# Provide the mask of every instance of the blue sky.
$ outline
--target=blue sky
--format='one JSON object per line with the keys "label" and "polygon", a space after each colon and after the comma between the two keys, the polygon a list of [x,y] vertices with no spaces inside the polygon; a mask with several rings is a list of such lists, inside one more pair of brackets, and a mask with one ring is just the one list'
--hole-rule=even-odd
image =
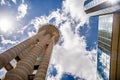
{"label": "blue sky", "polygon": [[94,17],[90,17],[89,20],[89,24],[84,24],[82,28],[81,26],[79,33],[80,32],[81,35],[86,36],[86,41],[87,45],[86,49],[88,50],[92,50],[93,48],[97,48],[96,44],[97,46],[98,34],[98,16],[92,16]]}
{"label": "blue sky", "polygon": [[[84,0],[75,0],[77,1],[71,0],[0,0],[0,22],[4,20],[6,24],[0,25],[0,53],[4,51],[26,39],[36,34],[38,30],[43,24],[50,23],[54,25],[59,29],[61,37],[58,43],[54,47],[53,52],[50,63],[50,67],[51,65],[53,66],[48,69],[50,69],[50,73],[47,79],[50,80],[96,80],[96,57],[97,49],[96,51],[97,37],[97,25],[96,27],[97,21],[92,23],[93,24],[89,24],[91,21],[84,11]],[[8,26],[7,24],[9,24],[9,28]],[[7,26],[6,28],[4,27]]]}

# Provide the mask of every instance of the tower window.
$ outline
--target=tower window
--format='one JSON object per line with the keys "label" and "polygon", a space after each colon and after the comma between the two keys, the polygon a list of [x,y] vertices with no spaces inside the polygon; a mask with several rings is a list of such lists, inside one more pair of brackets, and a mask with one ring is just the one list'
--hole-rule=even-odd
{"label": "tower window", "polygon": [[17,62],[21,59],[17,56],[15,59]]}

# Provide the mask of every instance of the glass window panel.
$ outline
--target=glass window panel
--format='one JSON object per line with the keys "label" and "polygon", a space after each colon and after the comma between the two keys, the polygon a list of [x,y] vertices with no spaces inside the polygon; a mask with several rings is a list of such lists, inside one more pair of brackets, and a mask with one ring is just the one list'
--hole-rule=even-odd
{"label": "glass window panel", "polygon": [[5,75],[7,72],[7,70],[3,67],[4,68],[0,69],[0,79],[3,79]]}
{"label": "glass window panel", "polygon": [[37,70],[34,70],[32,74],[36,74],[37,72]]}
{"label": "glass window panel", "polygon": [[10,61],[10,64],[15,68],[17,63],[18,62],[14,59]]}
{"label": "glass window panel", "polygon": [[98,49],[97,65],[97,69],[100,75],[103,79],[104,80],[109,80],[109,75],[110,63],[110,59],[111,45],[112,31],[113,18],[113,14],[107,14],[109,15],[105,15],[99,16],[99,20],[98,29],[99,33],[98,31],[99,35],[98,34],[99,38],[98,37],[99,42],[100,42],[98,46],[99,46]]}

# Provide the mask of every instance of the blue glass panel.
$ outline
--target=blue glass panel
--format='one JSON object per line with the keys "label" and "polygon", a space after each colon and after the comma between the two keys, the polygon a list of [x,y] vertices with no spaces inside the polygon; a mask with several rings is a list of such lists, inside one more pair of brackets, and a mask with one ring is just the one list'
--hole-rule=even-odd
{"label": "blue glass panel", "polygon": [[86,0],[84,4],[85,5],[91,2],[92,1],[94,0]]}

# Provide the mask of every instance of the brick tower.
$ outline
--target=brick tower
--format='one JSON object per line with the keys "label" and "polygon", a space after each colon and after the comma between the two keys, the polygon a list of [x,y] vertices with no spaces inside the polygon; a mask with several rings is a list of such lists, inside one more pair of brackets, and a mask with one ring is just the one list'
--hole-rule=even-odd
{"label": "brick tower", "polygon": [[[51,58],[52,49],[54,45],[54,43],[58,43],[56,42],[58,41],[60,36],[59,33],[58,29],[54,26],[50,24],[45,24],[47,25],[43,25],[39,30],[37,34],[26,40],[17,45],[6,51],[1,54],[0,55],[0,69],[4,67],[7,71],[7,73],[6,73],[4,78],[2,79],[5,80],[45,80],[46,75],[48,66],[49,64],[50,56]],[[11,64],[10,61],[13,60],[14,58],[17,62],[16,66],[14,68]]]}

